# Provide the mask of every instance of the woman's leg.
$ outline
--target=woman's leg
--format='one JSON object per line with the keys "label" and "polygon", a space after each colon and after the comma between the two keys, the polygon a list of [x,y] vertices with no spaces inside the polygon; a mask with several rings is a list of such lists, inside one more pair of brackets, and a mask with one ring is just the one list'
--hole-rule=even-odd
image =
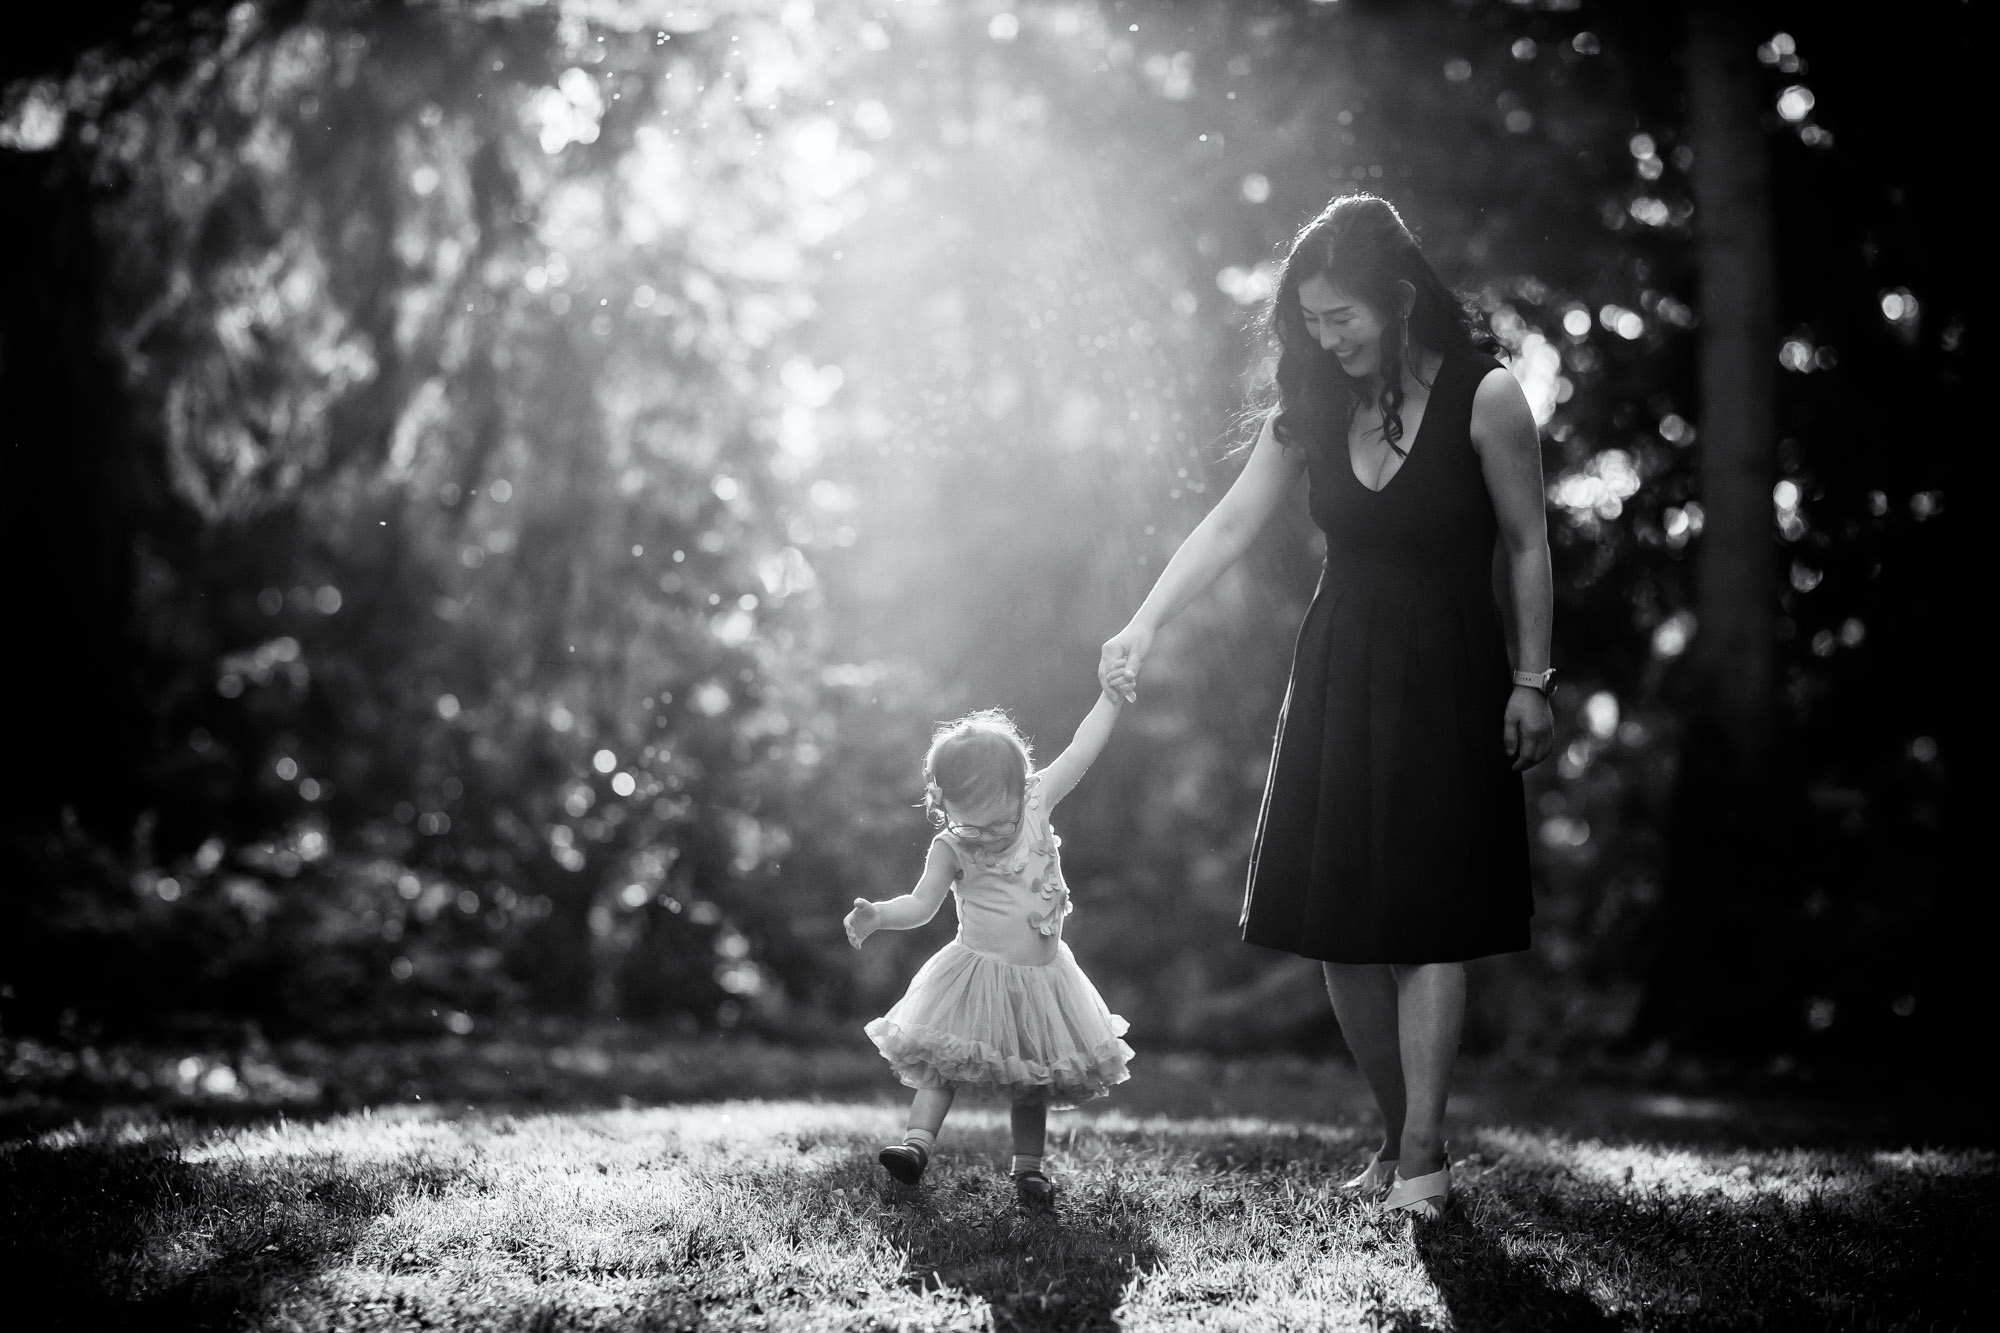
{"label": "woman's leg", "polygon": [[1449,1084],[1463,1023],[1466,994],[1465,968],[1461,962],[1395,966],[1399,1043],[1406,1094],[1406,1120],[1402,1131],[1401,1174],[1407,1179],[1437,1171],[1443,1166],[1443,1128]]}
{"label": "woman's leg", "polygon": [[1379,1155],[1384,1159],[1400,1158],[1407,1104],[1402,1051],[1398,1033],[1398,985],[1390,965],[1326,963],[1322,966],[1327,988],[1343,1036],[1372,1091],[1383,1119],[1383,1140]]}

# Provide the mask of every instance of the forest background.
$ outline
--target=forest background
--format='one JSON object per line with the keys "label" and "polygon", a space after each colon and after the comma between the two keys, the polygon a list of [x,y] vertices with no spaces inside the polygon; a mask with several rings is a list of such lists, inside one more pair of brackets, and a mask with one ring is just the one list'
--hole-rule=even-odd
{"label": "forest background", "polygon": [[[948,920],[850,952],[837,925],[851,898],[902,892],[922,863],[919,757],[936,720],[1002,705],[1052,754],[1093,699],[1096,650],[1234,474],[1266,362],[1255,328],[1284,241],[1335,192],[1389,196],[1501,342],[1542,423],[1556,576],[1559,752],[1529,783],[1538,900],[1533,951],[1480,965],[1467,1047],[1553,1068],[1593,1062],[1778,1081],[1924,1069],[1979,1025],[1975,954],[1992,874],[1990,704],[1974,694],[1966,483],[1975,66],[1968,5],[1923,2],[1862,26],[1845,6],[1454,3],[412,2],[253,0],[38,14],[0,55],[0,479],[9,635],[0,1025],[15,1040],[474,1035],[547,1019],[848,1042],[952,929]],[[1062,814],[1077,956],[1150,1048],[1327,1051],[1338,1041],[1311,965],[1233,942],[1248,847],[1292,642],[1319,560],[1302,504],[1162,639],[1141,701]]]}

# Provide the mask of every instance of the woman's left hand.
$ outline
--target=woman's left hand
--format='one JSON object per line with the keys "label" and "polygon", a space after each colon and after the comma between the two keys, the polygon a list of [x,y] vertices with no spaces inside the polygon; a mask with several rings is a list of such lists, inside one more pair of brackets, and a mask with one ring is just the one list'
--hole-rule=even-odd
{"label": "woman's left hand", "polygon": [[1514,771],[1522,772],[1538,764],[1548,757],[1553,745],[1553,717],[1549,701],[1540,691],[1517,686],[1510,695],[1504,714],[1504,740]]}

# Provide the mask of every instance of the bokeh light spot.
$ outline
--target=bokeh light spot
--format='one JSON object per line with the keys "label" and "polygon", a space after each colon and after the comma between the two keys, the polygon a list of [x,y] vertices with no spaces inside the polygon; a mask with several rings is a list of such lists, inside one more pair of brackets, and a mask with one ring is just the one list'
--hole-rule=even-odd
{"label": "bokeh light spot", "polygon": [[1695,625],[1695,619],[1691,612],[1682,611],[1666,618],[1655,628],[1652,644],[1655,655],[1664,659],[1677,658],[1685,652],[1691,640]]}
{"label": "bokeh light spot", "polygon": [[24,98],[4,121],[0,121],[0,147],[25,152],[42,152],[53,148],[60,142],[67,113],[62,101],[62,88],[53,80],[43,79],[29,85]]}
{"label": "bokeh light spot", "polygon": [[1616,734],[1620,718],[1620,709],[1616,696],[1604,690],[1589,695],[1584,707],[1585,721],[1592,735],[1600,740],[1608,740]]}
{"label": "bokeh light spot", "polygon": [[1784,89],[1779,95],[1776,103],[1779,114],[1788,122],[1796,124],[1805,120],[1817,103],[1812,91],[1803,85],[1794,85]]}

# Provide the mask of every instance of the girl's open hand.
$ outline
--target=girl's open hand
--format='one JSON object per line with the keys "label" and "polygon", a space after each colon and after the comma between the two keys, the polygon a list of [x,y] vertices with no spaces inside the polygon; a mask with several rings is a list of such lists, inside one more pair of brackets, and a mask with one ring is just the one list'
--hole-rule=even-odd
{"label": "girl's open hand", "polygon": [[1136,701],[1139,669],[1143,659],[1150,649],[1153,636],[1151,631],[1143,627],[1128,625],[1102,645],[1098,672],[1101,687],[1108,696],[1130,702]]}
{"label": "girl's open hand", "polygon": [[853,947],[860,948],[866,938],[880,928],[880,911],[876,904],[866,899],[856,898],[852,909],[844,919],[843,923],[848,940]]}

